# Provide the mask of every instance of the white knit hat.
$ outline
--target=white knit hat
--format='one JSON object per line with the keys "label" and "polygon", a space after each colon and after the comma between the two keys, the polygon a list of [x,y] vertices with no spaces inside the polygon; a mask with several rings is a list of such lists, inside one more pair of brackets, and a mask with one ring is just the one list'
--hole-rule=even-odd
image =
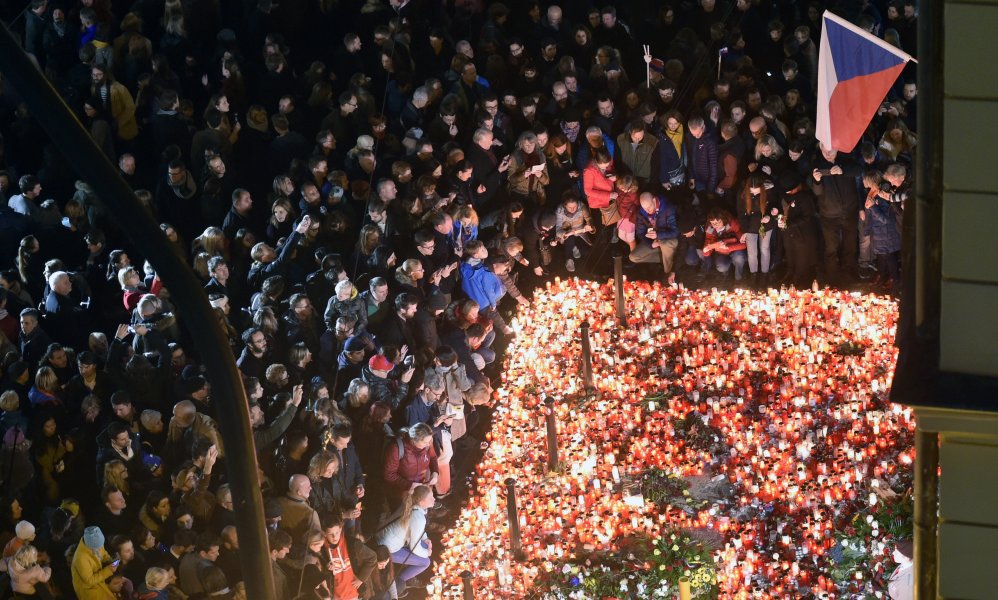
{"label": "white knit hat", "polygon": [[35,538],[36,530],[35,526],[28,521],[22,520],[16,524],[15,529],[16,538],[26,541],[30,541]]}

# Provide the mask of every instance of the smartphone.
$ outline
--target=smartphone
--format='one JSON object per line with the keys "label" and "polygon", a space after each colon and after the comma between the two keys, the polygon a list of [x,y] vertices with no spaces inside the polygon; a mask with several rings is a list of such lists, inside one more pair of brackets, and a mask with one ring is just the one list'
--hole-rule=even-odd
{"label": "smartphone", "polygon": [[121,561],[121,559],[117,559],[112,562],[111,565],[112,566],[116,568],[120,565]]}

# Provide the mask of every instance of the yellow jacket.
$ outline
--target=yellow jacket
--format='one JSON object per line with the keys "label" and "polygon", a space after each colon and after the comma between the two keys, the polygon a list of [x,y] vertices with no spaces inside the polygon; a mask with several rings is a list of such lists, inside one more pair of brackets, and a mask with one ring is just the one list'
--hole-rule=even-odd
{"label": "yellow jacket", "polygon": [[101,548],[99,554],[90,549],[81,539],[73,556],[71,568],[73,588],[79,600],[115,600],[115,597],[105,581],[114,573],[110,566],[111,558],[107,551]]}

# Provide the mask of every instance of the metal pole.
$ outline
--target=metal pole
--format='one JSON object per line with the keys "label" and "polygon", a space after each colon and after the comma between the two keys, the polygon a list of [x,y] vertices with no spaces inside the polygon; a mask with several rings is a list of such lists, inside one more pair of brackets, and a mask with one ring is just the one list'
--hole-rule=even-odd
{"label": "metal pole", "polygon": [[226,416],[218,421],[228,459],[226,466],[236,506],[235,511],[240,540],[240,560],[249,600],[271,600],[275,598],[254,447],[249,421],[248,405],[233,355],[212,311],[201,283],[187,264],[173,252],[158,225],[136,200],[134,194],[52,86],[18,45],[8,28],[4,25],[0,30],[0,69],[31,109],[32,114],[62,153],[77,174],[85,174],[113,220],[155,267],[186,325],[193,333],[196,346],[208,370],[212,386],[212,396],[220,414]]}
{"label": "metal pole", "polygon": [[615,296],[616,316],[619,328],[626,326],[625,303],[623,285],[623,256],[618,254],[614,256],[614,270]]}
{"label": "metal pole", "polygon": [[509,523],[509,529],[511,552],[514,560],[519,560],[522,555],[521,533],[520,532],[515,490],[516,479],[511,477],[505,480],[508,517]]}
{"label": "metal pole", "polygon": [[559,458],[559,453],[557,437],[557,427],[555,409],[555,400],[551,396],[544,399],[547,440],[548,458],[548,471],[554,471],[558,468]]}
{"label": "metal pole", "polygon": [[474,588],[472,580],[472,573],[467,570],[461,572],[460,576],[463,583],[463,600],[474,600]]}
{"label": "metal pole", "polygon": [[937,432],[927,432],[917,427],[915,435],[915,449],[914,544],[914,600],[935,600],[937,596],[938,562],[938,496],[939,436]]}
{"label": "metal pole", "polygon": [[590,324],[587,322],[583,322],[581,329],[582,363],[583,381],[584,387],[587,393],[592,391],[594,388],[592,365],[592,356],[590,336]]}

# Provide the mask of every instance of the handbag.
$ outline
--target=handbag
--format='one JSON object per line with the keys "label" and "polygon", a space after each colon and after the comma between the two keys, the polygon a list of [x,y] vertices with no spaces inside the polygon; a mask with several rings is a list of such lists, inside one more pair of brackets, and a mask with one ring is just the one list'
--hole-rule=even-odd
{"label": "handbag", "polygon": [[616,200],[610,200],[608,206],[600,208],[602,222],[604,226],[609,226],[617,224],[621,219],[621,215]]}

